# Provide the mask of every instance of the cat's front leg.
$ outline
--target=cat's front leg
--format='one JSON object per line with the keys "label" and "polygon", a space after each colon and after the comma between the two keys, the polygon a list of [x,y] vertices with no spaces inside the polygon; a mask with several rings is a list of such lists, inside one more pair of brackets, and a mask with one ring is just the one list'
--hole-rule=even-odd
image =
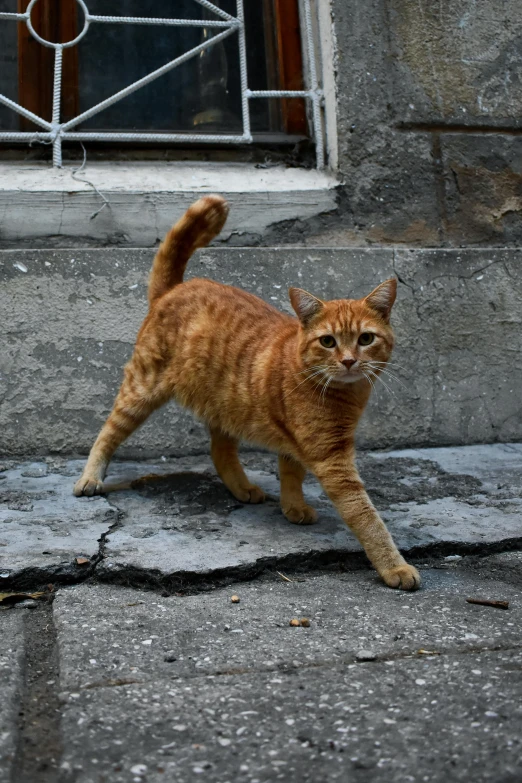
{"label": "cat's front leg", "polygon": [[342,518],[359,540],[372,564],[388,587],[415,590],[420,587],[420,576],[417,570],[406,562],[398,550],[388,530],[368,497],[352,459],[348,459],[344,454],[310,466],[337,509]]}

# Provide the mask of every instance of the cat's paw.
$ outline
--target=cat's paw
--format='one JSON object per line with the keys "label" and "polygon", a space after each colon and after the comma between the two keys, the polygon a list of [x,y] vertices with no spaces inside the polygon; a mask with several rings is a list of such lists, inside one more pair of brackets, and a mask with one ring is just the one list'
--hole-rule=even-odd
{"label": "cat's paw", "polygon": [[401,566],[385,570],[381,574],[382,578],[389,587],[394,588],[398,588],[411,591],[419,589],[421,581],[421,578],[416,568],[410,565],[406,564]]}
{"label": "cat's paw", "polygon": [[257,504],[265,502],[265,494],[263,490],[256,485],[250,485],[249,487],[236,490],[238,491],[233,491],[234,496],[243,503],[248,503]]}
{"label": "cat's paw", "polygon": [[310,506],[304,503],[301,503],[282,508],[283,513],[287,520],[295,524],[307,525],[315,523],[317,520],[317,512]]}
{"label": "cat's paw", "polygon": [[103,481],[99,479],[86,477],[82,476],[76,483],[73,490],[73,494],[77,497],[84,496],[91,496],[98,495],[103,493]]}

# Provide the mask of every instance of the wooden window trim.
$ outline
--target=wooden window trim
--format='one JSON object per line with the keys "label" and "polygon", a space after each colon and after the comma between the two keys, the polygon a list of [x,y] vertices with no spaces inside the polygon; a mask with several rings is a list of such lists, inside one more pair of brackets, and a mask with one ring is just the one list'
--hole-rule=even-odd
{"label": "wooden window trim", "polygon": [[[274,0],[278,48],[279,77],[281,90],[303,90],[303,62],[301,46],[301,33],[299,15],[298,0]],[[298,98],[280,99],[284,131],[289,134],[298,134],[307,135],[307,126],[305,100]]]}
{"label": "wooden window trim", "polygon": [[[25,23],[21,22],[18,26],[18,92],[21,105],[46,120],[51,121],[52,115],[54,61],[54,49],[42,45],[32,37]],[[32,8],[31,19],[36,32],[46,40],[57,42],[66,42],[74,39],[77,34],[77,4],[75,0],[41,0]],[[64,48],[63,57],[62,87],[61,96],[61,116],[63,120],[72,119],[78,112],[78,60],[77,47]],[[24,117],[20,117],[20,129],[25,131],[37,129],[35,125]],[[25,13],[30,0],[18,0],[18,13]]]}

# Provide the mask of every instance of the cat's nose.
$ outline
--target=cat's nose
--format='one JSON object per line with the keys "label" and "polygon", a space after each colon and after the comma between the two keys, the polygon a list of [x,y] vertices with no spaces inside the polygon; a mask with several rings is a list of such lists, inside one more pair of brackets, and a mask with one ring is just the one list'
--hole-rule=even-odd
{"label": "cat's nose", "polygon": [[343,359],[341,363],[348,369],[349,369],[355,364],[357,360],[352,358],[348,358],[350,359]]}

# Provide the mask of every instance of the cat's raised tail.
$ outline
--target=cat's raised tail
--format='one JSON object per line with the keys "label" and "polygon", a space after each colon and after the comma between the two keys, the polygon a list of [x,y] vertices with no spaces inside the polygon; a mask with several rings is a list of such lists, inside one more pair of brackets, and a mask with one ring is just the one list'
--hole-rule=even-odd
{"label": "cat's raised tail", "polygon": [[221,196],[212,194],[201,198],[193,204],[167,234],[154,259],[149,281],[148,298],[150,307],[161,297],[174,287],[182,282],[185,269],[188,261],[196,249],[207,246],[213,238],[219,234],[225,223],[229,210],[227,202]]}

